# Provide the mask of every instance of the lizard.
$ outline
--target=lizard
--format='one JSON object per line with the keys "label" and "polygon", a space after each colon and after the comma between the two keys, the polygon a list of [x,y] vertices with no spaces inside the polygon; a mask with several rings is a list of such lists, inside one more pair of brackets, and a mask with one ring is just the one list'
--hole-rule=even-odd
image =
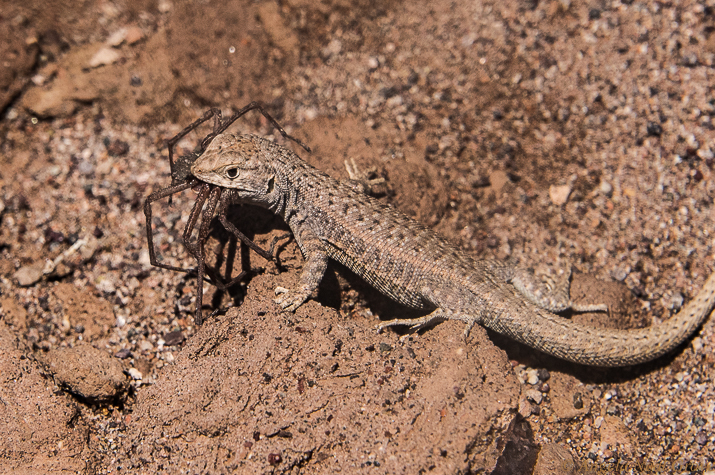
{"label": "lizard", "polygon": [[577,323],[554,313],[569,309],[576,311],[607,310],[604,305],[577,306],[569,299],[569,282],[557,289],[509,262],[493,259],[477,260],[450,244],[431,230],[391,206],[361,192],[348,181],[342,182],[311,166],[291,150],[259,136],[223,133],[216,136],[203,153],[191,166],[191,173],[199,180],[231,190],[235,202],[260,206],[283,218],[292,232],[305,260],[297,285],[290,289],[276,287],[276,301],[285,311],[296,311],[317,288],[331,259],[342,264],[392,299],[408,307],[431,311],[421,318],[388,320],[378,325],[379,329],[404,324],[414,331],[450,319],[466,323],[465,338],[474,325],[478,324],[548,354],[583,365],[607,367],[627,366],[649,361],[672,350],[693,334],[715,306],[715,273],[708,278],[700,292],[677,314],[666,321],[643,329],[621,330],[598,328]]}

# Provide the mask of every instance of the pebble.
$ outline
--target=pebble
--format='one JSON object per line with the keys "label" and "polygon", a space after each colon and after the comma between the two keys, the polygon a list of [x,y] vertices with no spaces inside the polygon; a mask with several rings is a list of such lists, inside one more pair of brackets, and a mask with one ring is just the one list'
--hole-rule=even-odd
{"label": "pebble", "polygon": [[108,47],[103,47],[96,52],[93,56],[88,63],[88,68],[94,68],[114,63],[119,60],[121,56],[120,52],[112,48]]}
{"label": "pebble", "polygon": [[568,448],[564,445],[553,443],[547,443],[540,450],[532,473],[535,475],[552,475],[556,474],[561,475],[576,473],[578,465],[575,461]]}
{"label": "pebble", "polygon": [[549,380],[550,378],[550,373],[547,369],[543,368],[541,368],[537,370],[537,372],[539,380],[545,382]]}
{"label": "pebble", "polygon": [[337,55],[341,52],[342,48],[342,42],[338,39],[332,39],[326,47],[322,49],[321,53],[326,59],[332,56]]}
{"label": "pebble", "polygon": [[173,9],[173,5],[171,1],[167,0],[162,0],[158,3],[157,8],[160,13],[167,13]]}
{"label": "pebble", "polygon": [[534,389],[530,389],[526,391],[526,399],[538,405],[539,404],[541,403],[543,398],[543,394],[539,391]]}
{"label": "pebble", "polygon": [[184,341],[184,334],[180,331],[172,331],[164,335],[165,346],[173,346],[178,345]]}
{"label": "pebble", "polygon": [[138,27],[134,26],[127,29],[126,36],[125,40],[128,45],[132,45],[143,39],[144,35],[143,31]]}
{"label": "pebble", "polygon": [[670,310],[677,310],[681,308],[684,302],[684,298],[682,294],[678,292],[673,292],[671,295],[666,294],[661,300],[664,306],[665,307]]}
{"label": "pebble", "polygon": [[30,266],[24,266],[19,269],[15,272],[14,277],[17,281],[20,286],[26,287],[31,286],[38,282],[42,278],[43,274],[43,268],[35,264]]}
{"label": "pebble", "polygon": [[613,191],[613,186],[608,182],[604,180],[602,180],[599,185],[599,189],[602,194],[606,196],[611,196]]}
{"label": "pebble", "polygon": [[125,41],[127,34],[127,28],[120,28],[120,29],[111,34],[108,38],[105,43],[108,46],[115,47],[121,45]]}
{"label": "pebble", "polygon": [[549,196],[551,201],[554,205],[559,206],[564,205],[568,200],[568,198],[571,192],[571,185],[551,185],[549,189]]}
{"label": "pebble", "polygon": [[142,380],[143,376],[141,372],[135,368],[130,368],[127,372],[132,379],[138,381]]}
{"label": "pebble", "polygon": [[527,377],[526,382],[532,385],[536,385],[539,381],[539,378],[537,370],[533,369],[531,369],[527,371]]}
{"label": "pebble", "polygon": [[630,272],[630,267],[627,268],[620,266],[615,268],[611,271],[611,277],[615,280],[619,282],[624,282]]}
{"label": "pebble", "polygon": [[49,371],[53,376],[57,385],[66,388],[71,392],[91,402],[107,402],[124,396],[128,387],[128,383],[124,374],[122,363],[106,352],[85,343],[81,343],[72,348],[59,348],[48,352],[44,359]]}

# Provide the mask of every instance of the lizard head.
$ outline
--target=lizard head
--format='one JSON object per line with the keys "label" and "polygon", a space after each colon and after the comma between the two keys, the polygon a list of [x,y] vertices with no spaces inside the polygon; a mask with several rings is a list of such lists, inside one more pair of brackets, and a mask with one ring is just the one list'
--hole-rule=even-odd
{"label": "lizard head", "polygon": [[275,171],[263,157],[264,153],[260,145],[261,138],[249,135],[220,134],[216,136],[201,156],[192,165],[191,172],[195,177],[205,182],[234,190],[237,195],[245,200],[259,204],[271,202],[275,191]]}

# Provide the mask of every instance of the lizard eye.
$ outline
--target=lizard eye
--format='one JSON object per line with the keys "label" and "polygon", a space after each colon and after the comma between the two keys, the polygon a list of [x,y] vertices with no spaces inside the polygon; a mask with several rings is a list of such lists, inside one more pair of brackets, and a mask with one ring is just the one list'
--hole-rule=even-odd
{"label": "lizard eye", "polygon": [[232,180],[238,177],[239,173],[239,169],[236,167],[230,167],[232,168],[227,168],[225,171],[225,176],[230,179]]}

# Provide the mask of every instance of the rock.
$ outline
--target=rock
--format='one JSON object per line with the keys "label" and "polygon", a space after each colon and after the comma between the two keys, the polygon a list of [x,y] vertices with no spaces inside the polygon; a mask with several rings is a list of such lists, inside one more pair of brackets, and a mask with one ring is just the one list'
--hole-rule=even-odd
{"label": "rock", "polygon": [[106,41],[107,46],[115,47],[120,45],[126,40],[127,34],[127,28],[120,28],[120,29],[111,34]]}
{"label": "rock", "polygon": [[337,55],[341,52],[342,48],[342,42],[338,39],[332,39],[326,47],[321,50],[321,53],[326,59]]}
{"label": "rock", "polygon": [[181,344],[184,340],[184,334],[180,331],[173,331],[164,335],[165,345],[168,346],[173,346]]}
{"label": "rock", "polygon": [[534,389],[530,389],[526,391],[526,396],[528,400],[538,405],[541,404],[543,397],[542,393],[539,391]]}
{"label": "rock", "polygon": [[540,451],[533,471],[533,475],[571,475],[576,473],[576,464],[568,448],[559,444],[551,443],[543,446]]}
{"label": "rock", "polygon": [[549,189],[549,196],[551,200],[554,205],[559,206],[564,205],[568,200],[568,198],[571,192],[571,185],[562,185],[556,186],[552,185]]}
{"label": "rock", "polygon": [[563,421],[572,419],[589,413],[591,402],[591,397],[586,388],[582,383],[573,376],[558,372],[552,372],[550,380],[551,389],[550,393],[551,401],[551,407],[557,419]]}
{"label": "rock", "polygon": [[24,266],[19,269],[15,272],[14,277],[20,286],[27,287],[31,286],[38,282],[42,278],[43,274],[43,265],[34,264],[30,266]]}
{"label": "rock", "polygon": [[0,70],[0,111],[5,109],[25,86],[33,72],[39,50],[37,43],[25,44],[24,28],[14,28],[8,29],[4,26],[4,30],[8,32],[3,34],[0,43],[0,57],[3,61]]}
{"label": "rock", "polygon": [[44,89],[37,87],[28,90],[24,95],[21,102],[23,106],[31,112],[40,117],[63,117],[71,115],[76,111],[78,104],[74,101],[68,100],[62,88]]}
{"label": "rock", "polygon": [[135,368],[130,368],[127,372],[133,380],[139,381],[142,380],[143,376],[141,372]]}
{"label": "rock", "polygon": [[87,344],[82,343],[72,348],[61,348],[51,351],[43,358],[48,370],[53,376],[58,385],[83,398],[90,402],[108,402],[124,397],[128,386],[127,378],[125,377],[122,364],[110,355]]}
{"label": "rock", "polygon": [[134,26],[127,29],[126,34],[125,40],[128,45],[132,45],[138,42],[144,38],[144,32],[138,27]]}
{"label": "rock", "polygon": [[121,58],[121,54],[115,49],[108,47],[103,47],[95,53],[93,57],[89,61],[88,65],[90,68],[94,68],[114,63]]}
{"label": "rock", "polygon": [[499,193],[506,184],[510,181],[507,174],[504,171],[498,170],[490,174],[489,181],[492,189],[495,193]]}
{"label": "rock", "polygon": [[158,3],[157,8],[160,13],[167,13],[173,9],[173,3],[168,0],[162,0]]}

